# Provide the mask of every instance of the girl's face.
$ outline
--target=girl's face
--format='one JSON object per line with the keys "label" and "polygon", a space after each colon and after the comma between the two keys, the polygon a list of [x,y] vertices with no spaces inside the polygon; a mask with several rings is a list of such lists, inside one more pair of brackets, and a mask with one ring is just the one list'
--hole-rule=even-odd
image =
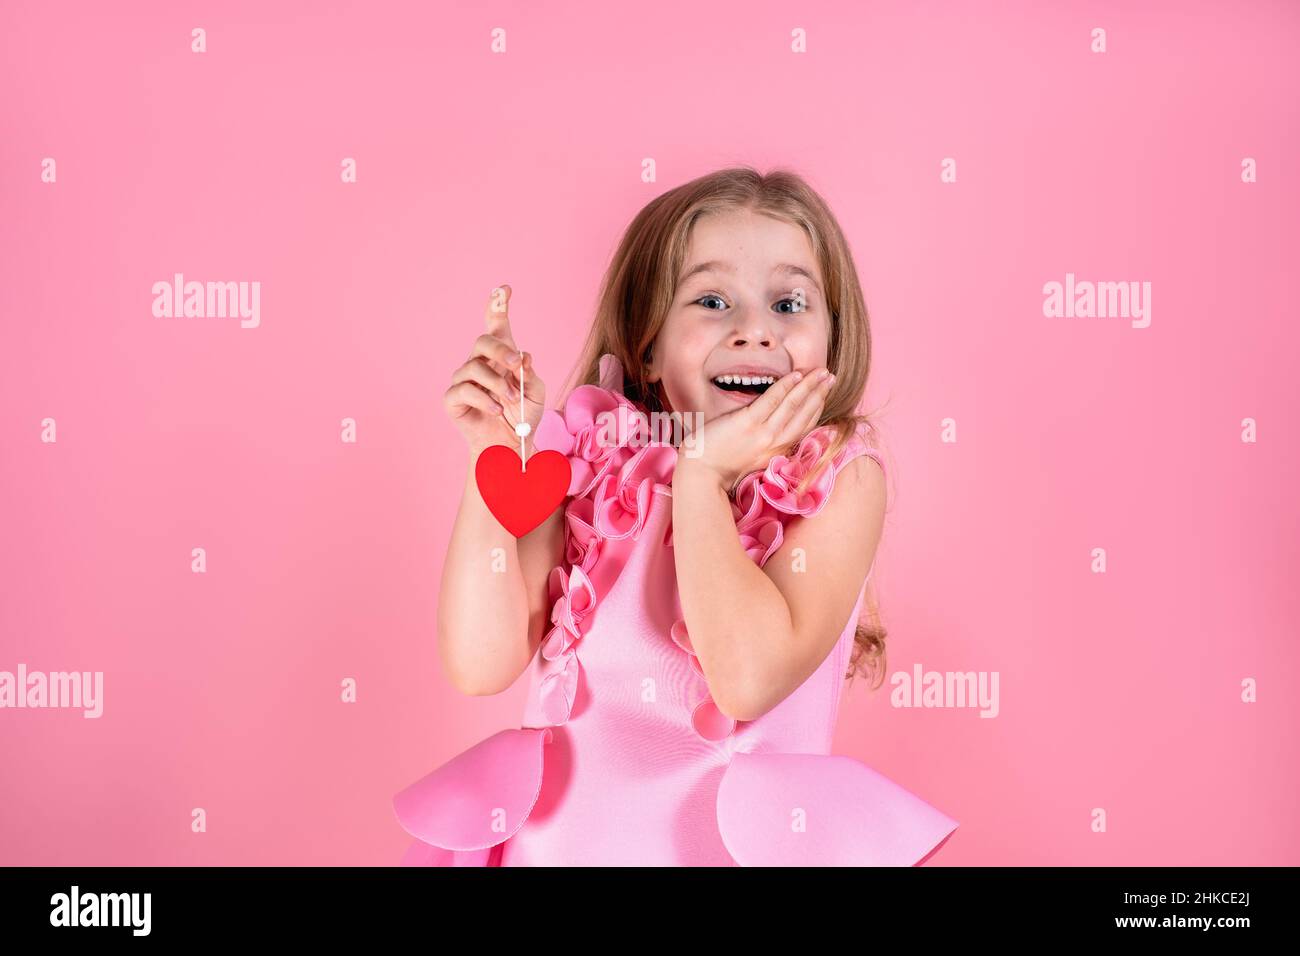
{"label": "girl's face", "polygon": [[[806,235],[798,226],[747,209],[704,215],[694,224],[683,274],[678,277],[677,291],[665,323],[653,344],[646,378],[652,382],[662,380],[670,412],[701,412],[705,422],[751,403],[769,383],[797,369],[807,374],[827,363],[831,319],[823,291],[822,277]],[[723,375],[735,375],[734,383],[719,383]],[[741,378],[762,380],[746,386]]]}

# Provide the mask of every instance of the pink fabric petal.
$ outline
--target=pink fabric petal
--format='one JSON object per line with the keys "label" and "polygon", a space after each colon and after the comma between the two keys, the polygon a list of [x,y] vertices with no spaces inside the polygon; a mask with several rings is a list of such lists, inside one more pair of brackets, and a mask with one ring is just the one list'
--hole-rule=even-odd
{"label": "pink fabric petal", "polygon": [[706,676],[691,643],[684,619],[678,619],[670,628],[670,637],[677,647],[687,654],[692,668],[702,679]]}
{"label": "pink fabric petal", "polygon": [[725,739],[735,730],[736,721],[721,712],[711,698],[706,698],[692,711],[692,723],[697,733],[706,740],[717,741]]}
{"label": "pink fabric petal", "polygon": [[568,578],[568,593],[571,611],[576,621],[580,622],[590,613],[596,602],[596,595],[594,587],[588,575],[579,567],[573,567]]}
{"label": "pink fabric petal", "polygon": [[563,567],[557,565],[548,573],[548,597],[549,601],[554,602],[560,598],[567,590],[567,576]]}
{"label": "pink fabric petal", "polygon": [[678,619],[670,628],[670,637],[679,648],[691,655],[695,654],[689,638],[689,633],[684,619]]}
{"label": "pink fabric petal", "polygon": [[637,520],[639,515],[636,496],[636,489],[618,485],[616,476],[611,475],[606,477],[596,494],[595,526],[599,534],[607,538],[618,540],[633,536],[638,527]]}
{"label": "pink fabric petal", "polygon": [[770,558],[781,546],[784,534],[782,522],[776,517],[767,516],[738,530],[740,534],[741,543],[748,556],[762,568]]}
{"label": "pink fabric petal", "polygon": [[[765,520],[776,516],[784,524],[787,519],[781,516],[807,516],[819,513],[829,499],[837,475],[849,461],[861,454],[867,454],[879,461],[879,455],[866,443],[865,426],[860,426],[841,449],[802,493],[796,493],[796,488],[829,448],[836,434],[833,426],[821,426],[805,435],[791,456],[774,456],[765,469],[749,473],[740,480],[733,494],[732,510],[738,529],[753,536]],[[751,538],[744,541],[745,549],[760,565],[765,564],[779,545],[771,548],[772,540],[764,540],[768,546],[760,552],[759,543]]]}
{"label": "pink fabric petal", "polygon": [[598,534],[615,540],[638,537],[646,519],[657,487],[667,491],[676,459],[675,449],[662,445],[647,445],[638,450],[625,461],[617,474],[606,475],[596,490],[593,524]]}
{"label": "pink fabric petal", "polygon": [[567,651],[584,633],[583,623],[596,603],[596,593],[590,580],[580,567],[573,567],[567,576],[560,566],[552,570],[550,581],[558,580],[561,593],[553,602],[550,618],[555,627],[548,634],[541,649],[543,657],[548,660],[555,660]]}
{"label": "pink fabric petal", "polygon": [[765,508],[765,501],[758,492],[758,484],[763,475],[763,471],[756,471],[742,478],[736,488],[733,498],[733,515],[738,526],[755,523],[762,515]]}
{"label": "pink fabric petal", "polygon": [[535,450],[553,450],[567,456],[572,454],[575,442],[565,423],[565,419],[557,411],[548,409],[543,412],[533,438]]}
{"label": "pink fabric petal", "polygon": [[575,568],[578,568],[589,574],[594,568],[600,559],[604,548],[604,539],[596,536],[590,543],[585,553],[582,554],[580,562],[575,563]]}
{"label": "pink fabric petal", "polygon": [[555,450],[569,457],[571,470],[570,496],[584,495],[603,477],[623,462],[630,455],[624,446],[636,435],[645,430],[644,418],[639,415],[635,405],[619,393],[594,385],[582,385],[572,391],[561,412],[548,410],[543,413],[534,440],[536,450]]}
{"label": "pink fabric petal", "polygon": [[541,789],[544,745],[553,738],[549,728],[503,730],[468,749],[398,793],[393,800],[393,808],[402,827],[417,840],[445,850],[471,851],[484,849],[506,840],[516,832],[530,813]]}
{"label": "pink fabric petal", "polygon": [[[796,493],[797,485],[812,468],[816,461],[816,454],[802,449],[795,459],[787,459],[780,455],[772,459],[758,486],[761,496],[776,509],[792,514],[803,515],[816,514],[821,510],[829,496],[835,476],[834,462],[828,463],[813,482],[800,494]],[[819,455],[825,447],[819,443],[813,443],[810,447]]]}
{"label": "pink fabric petal", "polygon": [[728,852],[742,866],[912,866],[925,858],[956,830],[958,823],[902,787],[857,760],[845,756],[795,753],[741,753],[734,754],[717,791],[718,828]]}
{"label": "pink fabric petal", "polygon": [[582,566],[584,571],[589,571],[595,562],[601,539],[594,526],[594,502],[588,497],[572,498],[565,511],[566,534],[565,538],[566,550],[565,560],[571,565]]}
{"label": "pink fabric petal", "polygon": [[634,517],[634,535],[639,533],[649,512],[650,503],[653,497],[653,485],[651,480],[643,479],[635,488],[631,501]]}
{"label": "pink fabric petal", "polygon": [[598,533],[605,537],[617,540],[629,537],[635,525],[635,508],[628,509],[616,476],[608,475],[599,485],[595,495],[594,523]]}
{"label": "pink fabric petal", "polygon": [[553,668],[542,681],[539,690],[539,705],[548,722],[553,725],[561,725],[568,721],[576,696],[576,690],[580,666],[575,652],[571,650],[555,664]]}
{"label": "pink fabric petal", "polygon": [[550,620],[554,626],[548,633],[542,644],[541,651],[542,657],[549,661],[557,659],[577,637],[577,628],[572,615],[569,597],[570,581],[562,566],[555,566],[548,577],[548,593],[551,603]]}
{"label": "pink fabric petal", "polygon": [[624,372],[621,363],[613,353],[603,353],[599,360],[599,376],[601,387],[621,394],[624,390]]}
{"label": "pink fabric petal", "polygon": [[[553,628],[548,632],[541,646],[541,655],[545,660],[554,661],[568,651],[575,639],[573,632],[565,628],[562,623],[557,622]],[[555,614],[561,605],[557,603],[552,613]]]}

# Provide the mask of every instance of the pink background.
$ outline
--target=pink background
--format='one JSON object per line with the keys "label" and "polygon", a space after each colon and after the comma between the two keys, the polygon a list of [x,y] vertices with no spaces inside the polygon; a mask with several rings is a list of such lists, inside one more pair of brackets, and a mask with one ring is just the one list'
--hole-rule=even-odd
{"label": "pink background", "polygon": [[[460,697],[441,674],[435,647],[436,586],[467,459],[440,398],[479,330],[490,287],[511,282],[515,331],[557,397],[591,316],[598,280],[622,229],[644,202],[685,180],[733,162],[796,168],[827,198],[850,238],[872,312],[876,356],[866,406],[882,405],[893,500],[875,573],[889,634],[890,669],[999,671],[1001,712],[899,709],[858,681],[846,697],[835,746],[895,779],[962,823],[931,864],[1297,864],[1297,504],[1295,291],[1300,10],[1294,3],[813,3],[481,4],[475,10],[352,3],[8,3],[0,7],[2,257],[0,670],[103,670],[105,713],[96,721],[70,710],[0,710],[0,862],[8,864],[395,864],[408,841],[389,808],[395,791],[521,715],[525,680],[498,698]],[[190,279],[262,282],[262,326],[243,330],[236,319],[154,319],[151,286],[180,270]],[[1153,321],[1044,318],[1042,286],[1070,271],[1082,279],[1151,281]],[[192,547],[208,549],[208,574],[190,573]],[[1089,52],[1092,27],[1107,28],[1108,53]],[[506,28],[508,53],[489,53],[491,28]],[[359,183],[340,182],[342,157],[357,158]],[[208,52],[190,53],[191,27],[206,27]],[[808,53],[789,52],[792,28],[808,30]],[[358,444],[340,442],[342,418],[358,420]],[[207,809],[208,833],[190,832],[191,808]],[[44,417],[57,419],[58,444],[38,440]],[[1258,444],[1239,440],[1244,417],[1259,421]],[[339,702],[344,677],[358,680],[358,703]],[[1090,572],[1092,548],[1107,549],[1109,572]],[[1108,832],[1090,832],[1091,808],[1107,809]],[[1240,182],[1245,156],[1258,160],[1259,182]],[[957,160],[957,183],[939,182],[943,157]],[[57,160],[57,184],[40,182],[42,158]],[[658,182],[640,181],[642,158],[657,160]],[[1258,703],[1240,701],[1245,677],[1258,680]],[[960,440],[939,441],[950,416]]]}

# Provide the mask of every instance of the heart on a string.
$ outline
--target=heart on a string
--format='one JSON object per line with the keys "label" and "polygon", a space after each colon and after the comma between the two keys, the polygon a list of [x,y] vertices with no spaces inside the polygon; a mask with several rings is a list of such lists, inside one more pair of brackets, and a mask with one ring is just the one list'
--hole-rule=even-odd
{"label": "heart on a string", "polygon": [[481,498],[499,523],[516,538],[523,537],[542,523],[565,498],[571,481],[571,468],[567,457],[558,451],[550,450],[536,452],[528,459],[525,471],[519,453],[506,445],[491,445],[480,454],[475,464],[475,479]]}

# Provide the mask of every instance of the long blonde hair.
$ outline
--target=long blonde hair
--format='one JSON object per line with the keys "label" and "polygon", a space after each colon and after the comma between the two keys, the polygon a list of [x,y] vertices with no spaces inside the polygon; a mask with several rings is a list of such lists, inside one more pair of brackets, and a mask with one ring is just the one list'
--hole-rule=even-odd
{"label": "long blonde hair", "polygon": [[[608,351],[618,358],[625,372],[624,395],[653,412],[666,408],[661,383],[645,381],[650,352],[677,294],[676,279],[684,268],[692,227],[700,216],[725,210],[749,208],[803,228],[822,272],[831,320],[827,367],[837,375],[818,424],[835,426],[836,436],[798,490],[802,490],[827,466],[859,426],[865,426],[870,445],[876,447],[876,430],[870,418],[855,411],[866,389],[871,353],[869,317],[851,253],[839,225],[824,201],[798,174],[778,168],[764,175],[747,166],[718,170],[672,189],[650,201],[628,225],[602,281],[594,323],[561,396],[567,396],[576,386],[600,382],[599,358]],[[869,580],[865,602],[870,623],[858,622],[847,678],[860,672],[873,677],[871,687],[879,687],[885,674],[885,634]]]}

